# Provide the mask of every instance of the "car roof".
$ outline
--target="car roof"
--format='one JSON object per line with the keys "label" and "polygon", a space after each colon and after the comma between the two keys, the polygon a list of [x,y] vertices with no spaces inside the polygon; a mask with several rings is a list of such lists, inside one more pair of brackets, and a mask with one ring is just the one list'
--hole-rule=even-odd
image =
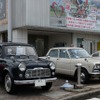
{"label": "car roof", "polygon": [[32,45],[24,43],[20,43],[12,42],[2,42],[1,41],[0,46],[7,46],[11,45],[9,46],[14,45],[12,46],[16,45],[20,45],[27,46],[32,46]]}
{"label": "car roof", "polygon": [[76,47],[54,47],[52,48],[50,49],[82,49],[84,48]]}

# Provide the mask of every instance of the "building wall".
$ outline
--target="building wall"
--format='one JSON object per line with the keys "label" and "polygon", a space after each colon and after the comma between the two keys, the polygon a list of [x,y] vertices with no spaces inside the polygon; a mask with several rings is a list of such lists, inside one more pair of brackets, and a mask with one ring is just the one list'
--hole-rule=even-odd
{"label": "building wall", "polygon": [[90,53],[91,53],[90,50],[90,43],[92,43],[92,53],[96,51],[97,51],[97,43],[100,42],[100,35],[98,34],[94,34],[90,33],[92,34],[82,33],[74,33],[73,36],[73,42],[76,47],[77,45],[77,38],[83,38],[83,43],[84,47],[83,45],[84,49],[85,49]]}
{"label": "building wall", "polygon": [[[63,28],[63,29],[65,30],[62,30],[58,33],[58,27],[60,31],[61,27],[55,26],[57,27],[50,26],[50,0],[12,0],[12,16],[13,34],[13,42],[19,42],[28,43],[28,35],[27,31],[31,26],[31,30],[34,30],[34,26],[35,27],[40,27],[37,29],[35,29],[37,31],[43,29],[43,31],[45,31],[47,30],[46,36],[48,36],[48,44],[49,48],[53,47],[56,43],[64,43],[67,45],[65,46],[70,46],[72,42],[75,45],[73,46],[77,46],[77,38],[84,38],[84,43],[86,46],[85,47],[88,51],[88,43],[92,41],[94,44],[93,52],[97,50],[97,44],[100,40],[99,32],[98,31],[98,35],[94,33],[91,30],[91,33],[88,33],[87,30],[82,30],[82,32],[77,32],[79,31],[75,29],[75,32],[74,31],[74,29],[67,29],[67,27]],[[6,0],[6,18],[2,20],[0,20],[0,33],[4,34],[3,33],[3,31],[7,31],[7,27],[8,19],[7,21],[8,15],[8,0]],[[67,33],[68,31],[73,32],[74,32],[73,36],[72,37],[72,33]],[[39,36],[44,35],[41,33],[36,34]],[[49,34],[51,33],[49,32],[54,32],[54,35],[53,33]],[[0,38],[0,42],[2,39],[2,38]],[[0,35],[0,37],[2,37],[2,35]],[[64,31],[64,33],[62,32],[63,31]],[[37,33],[32,33],[35,34]],[[44,26],[44,30],[43,28]],[[46,29],[47,28],[49,29]],[[66,31],[66,34],[65,32]]]}
{"label": "building wall", "polygon": [[22,27],[26,25],[26,0],[12,0],[12,24],[13,28],[20,27]]}
{"label": "building wall", "polygon": [[44,28],[44,26],[48,27],[49,25],[49,16],[50,16],[49,12],[50,14],[49,9],[49,0],[26,0],[26,24],[30,26],[43,26]]}
{"label": "building wall", "polygon": [[29,26],[33,26],[37,27],[37,26],[41,27],[39,26],[44,26],[48,27],[49,25],[49,0],[12,0],[12,13],[13,21],[12,23],[14,28],[18,27],[22,27],[27,26],[25,27]]}
{"label": "building wall", "polygon": [[[54,28],[54,26],[50,26],[51,17],[50,16],[50,0],[12,0],[12,22],[13,28],[27,27],[31,26],[36,27],[50,27]],[[6,18],[4,20],[0,20],[0,24],[5,25],[3,24],[7,24],[7,18],[8,12],[7,14],[8,8],[8,3],[6,3]],[[57,26],[59,25],[56,25],[56,28],[62,28],[62,29],[64,28],[59,26],[59,27]],[[67,31],[67,27],[64,27],[66,29]],[[66,19],[66,16],[63,17]],[[63,21],[65,21],[64,23],[67,24],[65,23],[66,21],[66,20]],[[7,31],[7,26],[6,29]],[[9,0],[5,0],[7,1]],[[57,0],[53,0],[55,1]],[[2,28],[4,28],[3,26]]]}
{"label": "building wall", "polygon": [[17,30],[19,29],[15,30],[13,30],[13,42],[18,42],[25,43],[29,43],[27,42],[28,40],[28,35],[27,30],[23,29],[19,30],[21,29]]}

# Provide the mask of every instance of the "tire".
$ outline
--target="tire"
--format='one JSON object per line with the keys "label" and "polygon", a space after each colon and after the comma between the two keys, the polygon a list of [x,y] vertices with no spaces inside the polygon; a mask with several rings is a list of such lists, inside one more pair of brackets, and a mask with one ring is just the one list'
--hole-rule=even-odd
{"label": "tire", "polygon": [[81,83],[88,83],[89,81],[89,75],[87,71],[83,69],[81,71]]}
{"label": "tire", "polygon": [[46,83],[46,86],[41,86],[42,89],[46,91],[48,91],[52,86],[52,82],[48,82],[50,83]]}
{"label": "tire", "polygon": [[10,75],[7,73],[4,78],[4,84],[6,92],[11,94],[14,93],[14,83]]}

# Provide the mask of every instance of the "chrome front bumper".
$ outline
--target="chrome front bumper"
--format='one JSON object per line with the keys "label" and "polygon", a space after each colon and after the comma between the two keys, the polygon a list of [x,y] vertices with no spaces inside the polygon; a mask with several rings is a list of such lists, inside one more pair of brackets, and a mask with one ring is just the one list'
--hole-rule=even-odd
{"label": "chrome front bumper", "polygon": [[94,72],[89,75],[92,77],[96,77],[94,78],[98,77],[96,78],[100,77],[100,72]]}
{"label": "chrome front bumper", "polygon": [[[17,85],[25,85],[30,84],[34,84],[36,80],[38,80],[40,79],[37,79],[33,80],[14,80],[14,84]],[[55,78],[50,78],[44,80],[47,82],[51,82],[57,79],[56,76]]]}

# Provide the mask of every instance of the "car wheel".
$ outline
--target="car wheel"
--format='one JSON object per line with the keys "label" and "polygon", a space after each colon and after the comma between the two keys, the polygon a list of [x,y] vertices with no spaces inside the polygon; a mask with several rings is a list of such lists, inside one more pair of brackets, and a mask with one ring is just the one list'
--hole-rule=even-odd
{"label": "car wheel", "polygon": [[7,93],[13,93],[14,91],[14,86],[13,81],[10,75],[7,73],[5,76],[4,81],[5,89]]}
{"label": "car wheel", "polygon": [[46,83],[46,86],[41,86],[42,89],[48,91],[52,86],[52,82],[48,82],[50,83]]}
{"label": "car wheel", "polygon": [[88,83],[89,79],[89,75],[86,70],[82,69],[81,72],[81,83]]}

